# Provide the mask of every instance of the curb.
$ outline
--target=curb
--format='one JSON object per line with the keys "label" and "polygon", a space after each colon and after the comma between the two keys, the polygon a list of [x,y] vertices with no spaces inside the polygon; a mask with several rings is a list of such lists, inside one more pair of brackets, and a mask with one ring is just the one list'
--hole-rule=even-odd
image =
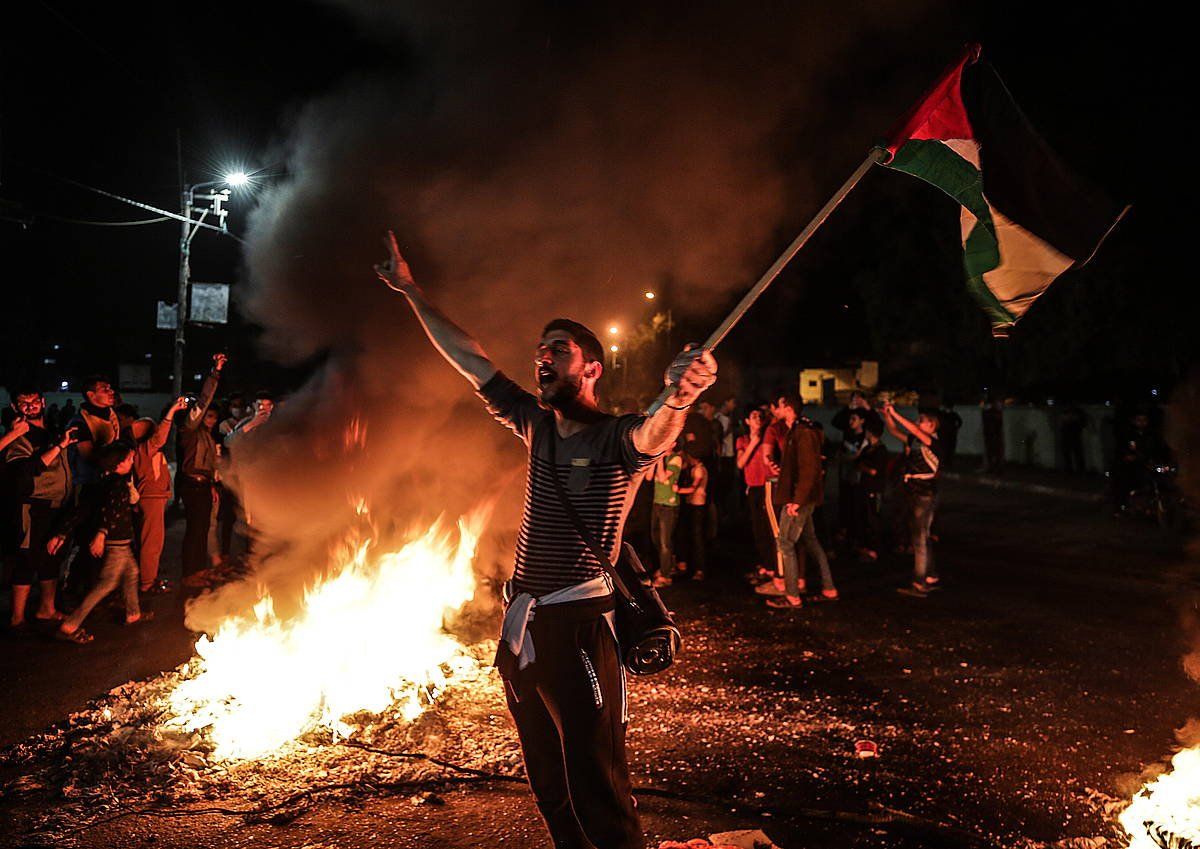
{"label": "curb", "polygon": [[946,471],[942,476],[949,481],[998,490],[1005,490],[1056,497],[1088,503],[1101,503],[1105,497],[1104,492],[1093,492],[1063,487],[1019,481],[992,476],[981,476]]}

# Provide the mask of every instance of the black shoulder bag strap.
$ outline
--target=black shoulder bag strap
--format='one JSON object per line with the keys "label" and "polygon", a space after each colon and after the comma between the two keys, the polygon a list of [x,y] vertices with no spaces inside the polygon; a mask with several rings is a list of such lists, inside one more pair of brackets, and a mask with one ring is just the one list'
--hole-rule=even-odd
{"label": "black shoulder bag strap", "polygon": [[[557,464],[557,436],[554,414],[546,416],[544,429],[549,440],[549,450],[551,469],[551,475],[556,493],[567,515],[579,536],[609,576],[617,590],[629,604],[640,610],[640,605],[618,573],[611,561],[596,543],[584,524],[581,517],[570,500],[558,475]],[[536,450],[536,442],[531,447],[531,452]]]}

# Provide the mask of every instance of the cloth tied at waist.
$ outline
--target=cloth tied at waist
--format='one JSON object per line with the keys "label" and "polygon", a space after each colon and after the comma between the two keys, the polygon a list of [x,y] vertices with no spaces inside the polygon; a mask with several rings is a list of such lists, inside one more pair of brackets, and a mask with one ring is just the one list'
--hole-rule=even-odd
{"label": "cloth tied at waist", "polygon": [[[604,574],[588,581],[560,589],[538,597],[522,592],[509,600],[502,625],[500,645],[496,665],[506,678],[514,659],[516,672],[522,670],[536,661],[536,652],[532,636],[528,631],[528,625],[534,620],[536,608],[605,597],[613,594],[613,586],[608,575]],[[615,636],[615,623],[614,614],[611,610],[603,614]],[[507,664],[504,657],[506,649],[509,656]]]}

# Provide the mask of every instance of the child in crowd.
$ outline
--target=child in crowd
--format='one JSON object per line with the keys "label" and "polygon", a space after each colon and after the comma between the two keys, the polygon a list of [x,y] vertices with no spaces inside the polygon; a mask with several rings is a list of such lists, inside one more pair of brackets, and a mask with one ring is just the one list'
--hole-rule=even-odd
{"label": "child in crowd", "polygon": [[154,614],[140,611],[138,595],[139,566],[132,549],[133,531],[133,506],[138,496],[129,477],[134,461],[134,450],[124,443],[114,442],[97,449],[95,456],[101,477],[90,501],[69,515],[56,535],[50,539],[46,549],[52,554],[58,553],[73,529],[86,523],[94,533],[88,548],[92,556],[103,560],[98,581],[74,613],[62,622],[56,635],[58,639],[78,644],[90,643],[94,638],[81,625],[100,602],[120,585],[125,605],[125,624],[130,625],[149,620]]}

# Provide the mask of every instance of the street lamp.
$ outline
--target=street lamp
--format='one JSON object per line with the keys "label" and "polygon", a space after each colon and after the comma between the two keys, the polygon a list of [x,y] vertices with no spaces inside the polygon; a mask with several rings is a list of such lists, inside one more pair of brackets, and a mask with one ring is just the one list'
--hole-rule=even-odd
{"label": "street lamp", "polygon": [[648,300],[654,300],[656,296],[655,292],[651,291],[646,291],[643,296]]}
{"label": "street lamp", "polygon": [[619,328],[615,325],[613,325],[608,328],[609,335],[615,335],[619,332]]}
{"label": "street lamp", "polygon": [[[227,233],[227,210],[223,206],[230,199],[231,188],[249,184],[249,177],[243,171],[235,171],[218,180],[204,182],[186,186],[181,193],[182,223],[180,243],[180,254],[178,300],[175,334],[173,378],[173,396],[178,397],[182,394],[185,342],[185,328],[189,315],[190,255],[190,243],[210,214],[217,218],[218,229],[223,233]],[[208,201],[197,220],[192,219],[197,200]],[[197,195],[197,190],[211,189],[206,193]],[[222,190],[210,191],[219,186],[226,186]]]}

